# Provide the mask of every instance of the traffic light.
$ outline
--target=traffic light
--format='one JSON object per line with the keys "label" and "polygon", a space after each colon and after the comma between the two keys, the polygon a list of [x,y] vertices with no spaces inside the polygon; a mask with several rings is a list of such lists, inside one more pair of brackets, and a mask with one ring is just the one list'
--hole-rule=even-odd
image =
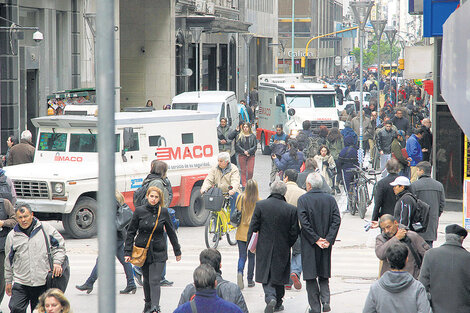
{"label": "traffic light", "polygon": [[399,59],[398,61],[399,67],[398,65],[398,69],[403,70],[404,70],[405,66],[404,61],[404,59]]}
{"label": "traffic light", "polygon": [[306,59],[305,56],[302,56],[301,59],[301,68],[305,68],[305,66],[306,60],[304,59]]}

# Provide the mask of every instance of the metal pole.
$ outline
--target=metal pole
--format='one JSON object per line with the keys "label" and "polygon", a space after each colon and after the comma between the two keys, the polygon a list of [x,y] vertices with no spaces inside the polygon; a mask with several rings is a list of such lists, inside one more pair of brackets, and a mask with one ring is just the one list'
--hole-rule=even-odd
{"label": "metal pole", "polygon": [[398,76],[399,78],[398,71],[398,64],[400,52],[397,53],[397,57],[396,61],[397,59],[396,66],[397,66],[396,73],[396,87],[395,94],[396,98],[395,96],[396,101],[395,101],[397,104],[398,100]]}
{"label": "metal pole", "polygon": [[389,91],[390,101],[391,103],[392,87],[392,66],[393,54],[392,56],[393,48],[393,42],[391,41],[389,41],[390,45],[390,57],[389,74],[390,80]]}
{"label": "metal pole", "polygon": [[112,313],[116,312],[115,301],[115,268],[116,240],[116,227],[114,222],[116,211],[115,184],[115,147],[109,144],[115,142],[115,123],[114,119],[115,109],[115,96],[114,92],[115,74],[115,41],[115,28],[114,15],[115,0],[101,0],[96,3],[97,52],[97,97],[99,105],[98,128],[98,143],[99,161],[98,216],[97,220],[98,226],[99,257],[98,270],[100,276],[99,283],[98,313]]}
{"label": "metal pole", "polygon": [[291,39],[291,73],[295,73],[294,66],[294,54],[295,36],[294,38],[295,32],[295,28],[294,30],[295,23],[294,21],[295,17],[295,0],[292,0],[292,12]]}
{"label": "metal pole", "polygon": [[246,97],[244,98],[248,99],[249,94],[250,90],[250,68],[249,64],[250,60],[250,45],[251,39],[246,41],[244,42],[246,42],[247,52],[246,51],[247,62],[246,64],[247,70],[246,93]]}
{"label": "metal pole", "polygon": [[381,69],[380,49],[381,43],[381,38],[379,38],[378,45],[378,66],[377,85],[378,83],[377,90],[377,116],[376,125],[379,126],[380,122],[380,89]]}
{"label": "metal pole", "polygon": [[360,49],[360,76],[359,78],[360,82],[359,87],[360,85],[360,108],[359,112],[360,116],[359,140],[359,156],[358,160],[361,168],[362,168],[363,160],[363,126],[363,52],[364,30],[360,29],[360,37],[359,35],[360,43],[359,41]]}
{"label": "metal pole", "polygon": [[[199,44],[200,43],[196,42],[196,91],[199,91],[200,86],[199,75],[200,77],[199,66]],[[198,96],[199,98],[199,94],[198,92]]]}

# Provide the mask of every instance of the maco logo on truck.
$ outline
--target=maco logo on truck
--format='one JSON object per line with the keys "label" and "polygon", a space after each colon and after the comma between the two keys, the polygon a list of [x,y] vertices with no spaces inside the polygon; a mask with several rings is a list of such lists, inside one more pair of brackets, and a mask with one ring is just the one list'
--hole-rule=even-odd
{"label": "maco logo on truck", "polygon": [[82,162],[83,160],[83,158],[78,156],[62,156],[58,153],[57,153],[54,158],[54,161],[59,162]]}
{"label": "maco logo on truck", "polygon": [[195,159],[199,159],[205,157],[212,157],[214,153],[213,152],[213,145],[205,145],[203,146],[197,145],[192,147],[175,147],[177,148],[169,147],[161,147],[157,148],[157,160],[164,161],[178,160]]}

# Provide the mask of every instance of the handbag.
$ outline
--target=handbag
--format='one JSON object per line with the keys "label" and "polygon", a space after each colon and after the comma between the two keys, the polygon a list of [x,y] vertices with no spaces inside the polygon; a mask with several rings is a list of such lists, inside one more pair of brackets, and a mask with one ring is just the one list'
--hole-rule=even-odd
{"label": "handbag", "polygon": [[41,224],[41,228],[45,239],[50,269],[46,277],[46,289],[54,288],[58,288],[63,292],[65,292],[70,278],[70,268],[68,256],[66,254],[64,261],[61,265],[62,269],[62,275],[53,277],[53,261],[49,241],[43,227]]}
{"label": "handbag", "polygon": [[117,231],[121,231],[125,230],[131,221],[132,220],[133,212],[128,205],[124,203],[124,204],[120,205],[118,202],[118,206],[116,214],[116,227]]}
{"label": "handbag", "polygon": [[131,263],[136,266],[141,267],[144,265],[151,240],[154,232],[157,226],[161,210],[161,208],[159,208],[159,209],[155,225],[149,237],[146,247],[138,247],[134,244],[133,246],[131,258],[130,263]]}
{"label": "handbag", "polygon": [[210,211],[214,211],[216,212],[221,210],[225,199],[224,197],[221,189],[217,187],[213,187],[203,194],[204,204],[206,209]]}
{"label": "handbag", "polygon": [[239,206],[242,200],[243,196],[241,196],[237,197],[237,198],[234,212],[231,212],[230,221],[230,222],[233,226],[237,227],[241,224],[242,212],[243,211],[239,210],[240,206]]}

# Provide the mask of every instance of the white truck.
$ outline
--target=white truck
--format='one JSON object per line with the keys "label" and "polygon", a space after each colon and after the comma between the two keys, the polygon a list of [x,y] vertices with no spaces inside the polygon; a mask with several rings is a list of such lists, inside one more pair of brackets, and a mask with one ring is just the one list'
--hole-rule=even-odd
{"label": "white truck", "polygon": [[[108,143],[116,148],[116,188],[124,194],[127,203],[133,208],[132,201],[134,191],[139,188],[150,170],[150,162],[155,159],[165,161],[168,165],[168,175],[173,188],[173,199],[170,206],[176,209],[177,215],[184,224],[191,226],[204,225],[209,212],[204,208],[199,189],[211,167],[217,163],[218,146],[216,131],[216,113],[174,110],[145,112],[127,112],[115,113],[116,133],[116,143]],[[97,116],[72,116],[62,115],[35,118],[31,121],[38,129],[38,139],[33,163],[5,167],[6,174],[13,180],[19,202],[29,203],[32,207],[34,214],[41,219],[61,220],[66,231],[74,238],[89,238],[97,233],[98,154],[97,149]]]}
{"label": "white truck", "polygon": [[296,136],[299,130],[301,130],[303,121],[307,120],[311,121],[311,127],[314,128],[324,125],[330,128],[335,127],[339,127],[339,119],[336,101],[336,93],[333,87],[329,85],[321,83],[314,83],[304,78],[302,74],[264,74],[259,76],[258,105],[259,103],[257,137],[260,141],[261,147],[263,154],[269,154],[269,140],[276,130],[276,125],[282,124],[285,132],[292,137]]}

